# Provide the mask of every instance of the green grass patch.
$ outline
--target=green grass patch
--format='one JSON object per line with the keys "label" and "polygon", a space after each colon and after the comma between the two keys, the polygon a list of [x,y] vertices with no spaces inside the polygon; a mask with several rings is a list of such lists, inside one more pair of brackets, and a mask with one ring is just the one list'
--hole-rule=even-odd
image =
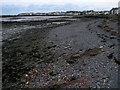
{"label": "green grass patch", "polygon": [[106,14],[108,15],[101,14],[103,15],[99,15],[97,16],[108,18],[116,18],[114,19],[120,18],[120,16],[111,14]]}

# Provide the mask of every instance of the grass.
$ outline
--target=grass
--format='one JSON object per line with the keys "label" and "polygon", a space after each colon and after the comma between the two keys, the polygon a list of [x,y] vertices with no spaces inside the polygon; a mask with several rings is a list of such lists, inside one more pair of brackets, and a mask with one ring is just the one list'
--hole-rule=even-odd
{"label": "grass", "polygon": [[104,14],[100,15],[97,15],[101,17],[112,18],[116,19],[120,18],[120,16],[118,15],[109,14],[105,15]]}
{"label": "grass", "polygon": [[105,15],[106,14],[101,14],[99,15],[86,15],[83,17],[92,18],[109,18],[120,19],[120,16],[118,15],[109,14]]}

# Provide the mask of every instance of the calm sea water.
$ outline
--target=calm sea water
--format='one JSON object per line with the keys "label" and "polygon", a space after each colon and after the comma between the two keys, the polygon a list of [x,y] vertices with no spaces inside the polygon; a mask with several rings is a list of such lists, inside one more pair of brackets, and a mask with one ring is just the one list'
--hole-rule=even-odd
{"label": "calm sea water", "polygon": [[17,17],[7,17],[1,18],[0,16],[0,21],[33,21],[40,20],[44,20],[52,18],[56,18],[65,17],[69,17],[67,16],[19,16]]}

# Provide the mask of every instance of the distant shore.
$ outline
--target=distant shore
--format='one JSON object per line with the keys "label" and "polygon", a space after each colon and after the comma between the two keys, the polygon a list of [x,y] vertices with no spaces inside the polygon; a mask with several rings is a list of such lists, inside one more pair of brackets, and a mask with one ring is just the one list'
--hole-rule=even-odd
{"label": "distant shore", "polygon": [[71,15],[0,15],[0,17],[12,17],[25,16],[73,16]]}
{"label": "distant shore", "polygon": [[65,16],[68,17],[66,16],[76,17],[74,18],[78,17],[78,18],[82,17],[95,18],[113,18],[120,19],[120,16],[118,15],[112,15],[110,14],[106,15],[102,14],[100,15],[0,15],[0,17],[4,18],[9,17],[26,17],[39,16]]}

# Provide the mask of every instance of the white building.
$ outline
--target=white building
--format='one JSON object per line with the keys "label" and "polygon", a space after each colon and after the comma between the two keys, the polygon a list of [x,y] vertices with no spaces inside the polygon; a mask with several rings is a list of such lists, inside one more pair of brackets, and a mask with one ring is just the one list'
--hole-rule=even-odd
{"label": "white building", "polygon": [[120,7],[118,8],[113,8],[110,10],[110,14],[114,14],[118,15],[120,12]]}

